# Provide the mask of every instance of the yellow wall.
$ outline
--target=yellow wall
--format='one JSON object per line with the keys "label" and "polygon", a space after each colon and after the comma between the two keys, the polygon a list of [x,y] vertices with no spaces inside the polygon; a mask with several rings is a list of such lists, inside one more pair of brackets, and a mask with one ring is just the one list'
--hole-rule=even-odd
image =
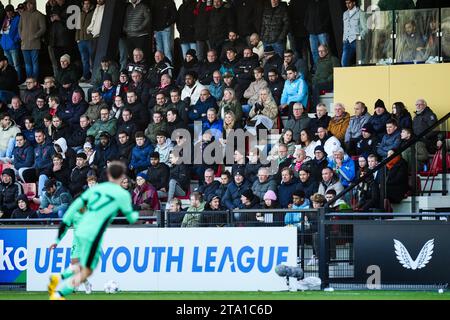
{"label": "yellow wall", "polygon": [[450,111],[450,64],[422,64],[417,65],[376,66],[343,68],[334,68],[334,102],[343,102],[347,107],[347,109],[352,115],[354,103],[359,100],[364,101],[369,108],[370,113],[373,113],[373,108],[375,101],[379,98],[383,100],[388,110],[391,111],[392,104],[397,101],[403,101],[411,113],[415,111],[415,101],[419,98],[424,98],[435,113],[440,118]]}

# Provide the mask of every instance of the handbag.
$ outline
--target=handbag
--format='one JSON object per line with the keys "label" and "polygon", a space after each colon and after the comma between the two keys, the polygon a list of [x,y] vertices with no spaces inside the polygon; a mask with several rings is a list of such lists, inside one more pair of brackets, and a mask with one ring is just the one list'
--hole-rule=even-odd
{"label": "handbag", "polygon": [[[442,150],[438,150],[433,157],[432,164],[431,162],[430,169],[430,175],[435,175],[439,174],[443,172],[443,167]],[[447,170],[450,169],[450,154],[446,153],[446,162]]]}

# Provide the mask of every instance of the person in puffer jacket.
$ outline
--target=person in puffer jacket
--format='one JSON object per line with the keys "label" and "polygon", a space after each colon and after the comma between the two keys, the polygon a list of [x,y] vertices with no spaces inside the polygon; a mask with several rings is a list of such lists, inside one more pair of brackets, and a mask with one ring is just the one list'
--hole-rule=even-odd
{"label": "person in puffer jacket", "polygon": [[288,15],[287,4],[278,0],[273,0],[267,4],[263,12],[262,22],[261,27],[261,39],[265,46],[272,46],[277,54],[282,57],[284,52],[284,45],[289,29],[289,20]]}
{"label": "person in puffer jacket", "polygon": [[[287,76],[281,98],[281,103],[280,108],[283,109],[292,104],[298,102],[302,104],[305,108],[308,104],[308,85],[304,79],[303,74],[298,74],[297,68],[294,66],[290,66],[286,68]],[[292,115],[292,110],[290,110],[289,115]]]}
{"label": "person in puffer jacket", "polygon": [[14,170],[10,168],[8,168],[2,171],[0,190],[0,218],[9,218],[16,207],[17,209],[17,204],[16,200],[19,195],[23,193],[21,185],[17,182]]}
{"label": "person in puffer jacket", "polygon": [[341,183],[344,187],[348,187],[355,178],[355,165],[353,160],[344,152],[343,148],[339,147],[334,150],[332,156],[328,160],[329,164],[327,165],[332,169],[333,169],[339,178]]}
{"label": "person in puffer jacket", "polygon": [[159,158],[161,163],[163,163],[167,165],[170,165],[169,156],[173,149],[173,145],[171,139],[169,138],[168,137],[167,133],[163,131],[159,131],[156,135],[157,145],[156,143],[155,149],[154,151],[159,153]]}
{"label": "person in puffer jacket", "polygon": [[390,113],[387,110],[384,103],[381,99],[378,99],[375,103],[375,112],[370,118],[368,122],[368,123],[372,125],[375,134],[378,141],[381,141],[383,137],[386,132],[386,124],[387,122],[391,117]]}
{"label": "person in puffer jacket", "polygon": [[20,132],[20,129],[11,118],[10,114],[5,113],[0,116],[0,157],[10,156],[8,153],[12,152],[14,145],[14,141],[16,134]]}
{"label": "person in puffer jacket", "polygon": [[69,206],[72,201],[72,197],[69,192],[59,181],[55,181],[50,179],[45,182],[44,191],[41,197],[41,201],[40,206],[38,212],[38,218],[62,218]]}
{"label": "person in puffer jacket", "polygon": [[241,203],[240,197],[243,192],[247,190],[251,189],[251,185],[245,178],[243,172],[238,170],[234,174],[234,181],[229,184],[225,193],[223,197],[223,202],[228,209],[232,210],[240,207]]}
{"label": "person in puffer jacket", "polygon": [[398,125],[395,119],[389,119],[386,124],[386,133],[377,148],[377,152],[383,159],[387,157],[388,150],[396,149],[400,146],[401,140],[401,131],[398,127]]}
{"label": "person in puffer jacket", "polygon": [[149,141],[142,132],[137,132],[135,136],[136,142],[136,146],[132,150],[132,154],[129,166],[130,170],[133,170],[136,174],[148,168],[150,161],[150,155],[154,150],[154,148]]}

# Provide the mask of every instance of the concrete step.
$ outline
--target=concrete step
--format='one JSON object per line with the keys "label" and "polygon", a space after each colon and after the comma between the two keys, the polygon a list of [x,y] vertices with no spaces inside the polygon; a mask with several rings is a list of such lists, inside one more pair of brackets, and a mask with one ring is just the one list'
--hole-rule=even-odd
{"label": "concrete step", "polygon": [[[442,190],[443,186],[442,185],[443,179],[443,175],[439,173],[436,177],[430,176],[427,183],[427,178],[428,177],[419,175],[421,182],[421,186],[422,190],[428,191],[431,190]],[[448,173],[446,178],[447,182],[447,188],[450,188],[450,173]],[[432,197],[435,194],[431,194]]]}
{"label": "concrete step", "polygon": [[[433,196],[420,196],[416,197],[416,205],[417,211],[420,209],[426,210],[428,209],[432,209],[450,207],[450,196],[444,196],[437,194]],[[413,198],[409,197],[405,199],[399,204],[392,204],[393,210],[396,213],[411,213],[411,207],[412,199]]]}

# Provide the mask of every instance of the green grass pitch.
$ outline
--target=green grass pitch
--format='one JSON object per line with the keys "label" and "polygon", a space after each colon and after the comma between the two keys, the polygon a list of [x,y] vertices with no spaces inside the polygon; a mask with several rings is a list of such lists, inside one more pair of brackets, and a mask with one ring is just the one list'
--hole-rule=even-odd
{"label": "green grass pitch", "polygon": [[[108,294],[101,292],[95,292],[89,295],[79,292],[69,297],[68,300],[450,300],[450,292],[446,291],[441,294],[436,291],[336,291],[332,292],[314,291],[309,291],[305,292],[119,292],[115,294]],[[6,291],[0,291],[0,300],[48,300],[48,295],[44,292],[28,292]]]}

